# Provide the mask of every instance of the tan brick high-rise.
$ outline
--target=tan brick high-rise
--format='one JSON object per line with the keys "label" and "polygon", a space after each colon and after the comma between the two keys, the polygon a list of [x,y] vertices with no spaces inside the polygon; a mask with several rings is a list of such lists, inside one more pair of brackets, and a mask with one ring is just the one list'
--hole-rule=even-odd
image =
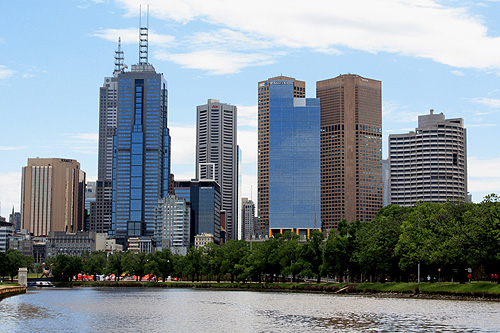
{"label": "tan brick high-rise", "polygon": [[80,164],[76,160],[53,158],[34,158],[28,160],[28,164],[22,171],[21,217],[23,228],[35,236],[48,236],[51,231],[58,231],[74,232],[83,230],[84,212],[85,173],[80,168]]}
{"label": "tan brick high-rise", "polygon": [[321,211],[322,229],[326,231],[337,226],[339,220],[346,219],[349,223],[358,220],[369,223],[382,207],[382,122],[381,99],[381,82],[356,75],[349,74],[317,82],[316,89],[316,97],[320,98],[321,108]]}

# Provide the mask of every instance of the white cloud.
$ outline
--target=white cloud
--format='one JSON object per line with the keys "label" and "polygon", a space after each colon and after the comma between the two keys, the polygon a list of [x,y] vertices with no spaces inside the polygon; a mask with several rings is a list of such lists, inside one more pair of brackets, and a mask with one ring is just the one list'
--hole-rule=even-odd
{"label": "white cloud", "polygon": [[183,53],[170,53],[160,51],[155,54],[155,58],[162,60],[171,61],[180,65],[185,68],[203,70],[208,72],[209,74],[220,75],[240,72],[243,68],[251,66],[260,66],[274,63],[273,56],[260,53],[245,53],[231,52],[218,49],[210,49]]}
{"label": "white cloud", "polygon": [[195,127],[182,126],[169,126],[171,139],[173,143],[171,148],[172,150],[171,154],[172,164],[185,164],[194,166],[195,160],[196,131]]}
{"label": "white cloud", "polygon": [[11,146],[0,146],[0,151],[12,151],[25,149],[28,147],[26,146],[19,146],[15,147]]}
{"label": "white cloud", "polygon": [[257,160],[257,130],[253,131],[238,130],[238,144],[242,152],[242,163],[247,164],[245,163],[256,164]]}
{"label": "white cloud", "polygon": [[473,98],[472,101],[480,104],[485,105],[489,107],[496,108],[500,108],[500,99],[486,98]]}
{"label": "white cloud", "polygon": [[411,122],[417,125],[418,116],[424,114],[424,112],[418,112],[408,111],[409,106],[400,105],[396,103],[388,101],[383,103],[382,110],[382,114],[383,118],[387,119],[391,119],[392,122],[400,123],[405,122]]}
{"label": "white cloud", "polygon": [[98,133],[65,133],[62,135],[67,136],[68,136],[83,143],[97,143],[98,141]]}
{"label": "white cloud", "polygon": [[247,126],[257,128],[258,126],[258,116],[257,114],[258,110],[257,106],[237,106],[238,116],[238,127],[245,126]]}
{"label": "white cloud", "polygon": [[451,74],[458,76],[463,76],[465,75],[462,71],[454,70],[450,72],[453,73]]}
{"label": "white cloud", "polygon": [[[500,157],[488,159],[485,159],[473,157],[468,157],[468,192],[493,193],[500,194]],[[473,200],[478,200],[481,198],[478,197]]]}
{"label": "white cloud", "polygon": [[[91,35],[110,41],[117,42],[120,36],[122,44],[137,44],[139,39],[139,32],[138,28],[129,28],[125,29],[103,29]],[[175,44],[175,37],[170,35],[158,34],[154,32],[150,29],[148,32],[148,42],[150,45],[167,46]]]}
{"label": "white cloud", "polygon": [[6,66],[0,65],[0,80],[2,79],[6,79],[12,76],[16,73],[16,71],[9,69]]}
{"label": "white cloud", "polygon": [[242,197],[246,197],[250,199],[252,198],[255,204],[257,201],[257,175],[253,174],[249,174],[243,173],[242,176]]}
{"label": "white cloud", "polygon": [[[438,0],[356,0],[340,2],[336,1],[318,0],[309,1],[306,7],[301,1],[269,0],[259,0],[240,2],[236,5],[229,5],[226,0],[150,0],[151,16],[183,23],[198,20],[241,33],[257,40],[271,40],[274,45],[292,48],[310,48],[314,50],[333,50],[337,47],[346,47],[373,53],[380,52],[387,52],[430,59],[448,65],[461,68],[500,68],[500,37],[488,36],[488,30],[483,21],[466,7],[453,7],[442,5]],[[136,14],[140,0],[118,0],[132,15]],[[191,63],[182,64],[191,68],[201,68]],[[221,71],[208,68],[211,73],[220,73]]]}
{"label": "white cloud", "polygon": [[9,172],[5,173],[0,173],[0,197],[1,207],[0,216],[8,218],[8,216],[12,210],[12,206],[14,206],[16,211],[20,210],[21,182],[21,172]]}

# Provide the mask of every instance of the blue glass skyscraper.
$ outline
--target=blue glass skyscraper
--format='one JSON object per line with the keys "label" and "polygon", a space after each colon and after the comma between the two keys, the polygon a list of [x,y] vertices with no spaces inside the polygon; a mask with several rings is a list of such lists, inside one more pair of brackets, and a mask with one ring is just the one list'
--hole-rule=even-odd
{"label": "blue glass skyscraper", "polygon": [[270,79],[260,84],[262,90],[267,98],[263,102],[268,109],[268,198],[269,234],[290,230],[302,236],[307,236],[310,229],[321,229],[320,208],[320,104],[318,98],[304,98],[303,84],[297,85],[295,79],[283,77]]}
{"label": "blue glass skyscraper", "polygon": [[[160,198],[168,197],[168,190],[170,167],[170,137],[167,125],[167,82],[161,73],[157,73],[152,65],[147,62],[147,56],[141,51],[140,64],[132,65],[130,73],[123,71],[117,75],[118,89],[117,124],[113,144],[113,233],[116,238],[123,240],[129,237],[147,236],[154,237],[155,208]],[[143,41],[145,28],[141,28],[141,44]]]}

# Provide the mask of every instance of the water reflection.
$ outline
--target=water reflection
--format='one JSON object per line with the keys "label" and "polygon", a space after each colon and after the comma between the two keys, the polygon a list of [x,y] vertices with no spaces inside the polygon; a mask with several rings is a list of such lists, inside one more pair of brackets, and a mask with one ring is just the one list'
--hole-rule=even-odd
{"label": "water reflection", "polygon": [[382,298],[317,294],[272,293],[262,292],[171,289],[93,288],[53,289],[30,291],[26,294],[5,299],[0,302],[0,331],[90,331],[123,332],[147,330],[151,332],[190,332],[194,331],[211,332],[319,332],[323,331],[336,332],[498,332],[500,328],[500,303],[494,302],[426,300],[416,299]]}

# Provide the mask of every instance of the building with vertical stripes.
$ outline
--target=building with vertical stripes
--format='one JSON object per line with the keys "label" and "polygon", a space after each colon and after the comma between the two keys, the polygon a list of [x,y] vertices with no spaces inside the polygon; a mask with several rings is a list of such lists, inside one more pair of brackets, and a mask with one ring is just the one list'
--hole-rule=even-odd
{"label": "building with vertical stripes", "polygon": [[36,237],[41,236],[48,236],[50,232],[56,231],[73,232],[82,231],[84,226],[85,184],[85,173],[80,168],[80,164],[76,160],[55,158],[29,158],[26,167],[23,167],[22,174],[21,215],[22,229],[26,229]]}
{"label": "building with vertical stripes", "polygon": [[197,106],[196,163],[196,176],[198,180],[210,180],[215,181],[220,185],[221,205],[221,210],[225,211],[225,221],[226,241],[238,239],[238,197],[239,193],[238,172],[237,120],[237,106],[222,103],[218,100],[214,99],[208,99],[207,104]]}
{"label": "building with vertical stripes", "polygon": [[370,222],[382,207],[382,119],[381,96],[381,82],[356,75],[350,74],[316,82],[316,96],[321,100],[321,215],[322,225],[325,232],[332,228],[336,227],[338,222],[345,219],[349,222],[357,221]]}

